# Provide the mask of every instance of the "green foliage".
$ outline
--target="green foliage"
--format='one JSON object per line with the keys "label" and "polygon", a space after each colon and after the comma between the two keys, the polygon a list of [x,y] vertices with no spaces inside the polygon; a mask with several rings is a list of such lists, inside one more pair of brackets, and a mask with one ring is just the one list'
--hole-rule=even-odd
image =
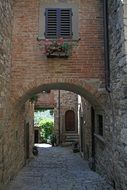
{"label": "green foliage", "polygon": [[47,119],[54,120],[54,116],[53,118],[54,114],[53,115],[54,110],[52,109],[48,109],[42,108],[40,109],[36,109],[34,113],[34,123],[37,125],[39,125],[39,122],[43,119]]}
{"label": "green foliage", "polygon": [[46,140],[49,139],[53,132],[54,122],[50,119],[44,119],[39,122],[39,126],[41,133],[42,140]]}

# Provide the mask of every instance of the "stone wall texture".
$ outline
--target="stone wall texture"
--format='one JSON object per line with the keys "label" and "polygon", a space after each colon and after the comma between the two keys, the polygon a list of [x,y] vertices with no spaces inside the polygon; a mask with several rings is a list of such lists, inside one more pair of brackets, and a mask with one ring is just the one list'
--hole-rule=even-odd
{"label": "stone wall texture", "polygon": [[[59,124],[60,126],[61,142],[62,143],[64,143],[66,141],[67,135],[67,131],[65,129],[65,115],[68,110],[70,110],[74,111],[75,115],[75,129],[77,129],[73,132],[76,133],[78,132],[78,95],[72,92],[61,90],[60,91],[60,96],[58,91],[57,89],[57,91],[53,91],[54,93],[54,101],[56,106],[54,108],[54,122],[55,128],[57,135],[59,132],[58,133],[59,129]],[[59,117],[59,111],[60,113],[60,118]],[[60,120],[59,122],[59,118]],[[60,122],[60,124],[58,123]]]}
{"label": "stone wall texture", "polygon": [[[26,127],[26,125],[29,125],[29,158],[32,158],[33,156],[32,149],[34,145],[34,111],[35,103],[30,103],[32,102],[28,101],[25,103],[25,112],[24,119],[25,117],[24,122],[24,131]],[[25,151],[24,149],[25,154],[27,154],[27,146],[25,142],[24,147]],[[24,141],[27,141],[28,136],[27,138],[26,134],[24,138],[23,136]],[[26,161],[25,158],[24,161]]]}
{"label": "stone wall texture", "polygon": [[10,81],[11,57],[11,49],[12,29],[13,15],[12,4],[12,0],[8,1],[9,0],[0,0],[0,182],[3,182],[4,164],[4,148],[5,138],[4,133],[6,136],[6,132],[2,130],[4,129],[7,130],[9,124],[10,108],[10,101],[9,97],[10,91]]}
{"label": "stone wall texture", "polygon": [[85,159],[90,160],[92,157],[92,141],[91,126],[91,106],[83,97],[81,102],[80,117],[82,113],[83,121],[82,125],[83,129],[83,155]]}
{"label": "stone wall texture", "polygon": [[[75,129],[77,129],[73,132],[77,133],[78,131],[78,119],[77,115],[78,107],[78,95],[72,92],[61,90],[60,91],[60,97],[59,95],[59,91],[57,90],[51,90],[50,93],[45,93],[45,92],[38,94],[38,99],[36,103],[35,104],[35,109],[37,109],[44,108],[42,109],[50,108],[48,109],[53,108],[54,110],[54,132],[56,133],[57,137],[57,141],[58,143],[59,125],[59,115],[60,117],[60,125],[61,141],[62,143],[64,136],[65,138],[66,133],[65,128],[65,115],[66,111],[70,110],[74,111],[75,115]],[[60,101],[60,106],[59,104]],[[60,109],[60,114],[59,112]]]}
{"label": "stone wall texture", "polygon": [[[127,45],[126,41],[127,35],[127,25],[126,27],[127,19],[127,2],[119,0],[115,1],[116,0],[110,0],[109,3],[109,11],[108,9],[109,15],[109,44],[110,66],[110,70],[111,92],[105,99],[103,103],[105,107],[105,112],[99,111],[101,110],[96,110],[96,113],[101,113],[104,117],[104,134],[103,138],[98,138],[98,136],[95,137],[95,154],[96,170],[105,176],[111,181],[114,188],[119,190],[119,189],[123,190],[127,189],[127,175],[126,171],[127,161],[126,157],[127,151],[127,110],[126,112],[127,106]],[[87,142],[86,138],[83,140],[86,141],[85,146]],[[87,112],[88,117],[90,117],[89,113]],[[91,139],[91,135],[89,134],[89,135]],[[96,133],[96,128],[95,131]]]}
{"label": "stone wall texture", "polygon": [[118,1],[112,0],[109,3],[109,11],[108,9],[109,15],[109,44],[110,66],[110,71],[111,91],[104,101],[105,108],[105,112],[99,111],[98,109],[97,113],[102,113],[104,118],[104,134],[103,139],[96,136],[95,141],[95,150],[96,170],[105,176],[111,181],[114,188],[118,190],[120,189],[123,190],[127,189],[127,175],[126,171],[127,161],[126,151],[127,143],[127,110],[126,112],[127,104],[126,92],[127,82],[127,75],[126,71],[127,63],[127,58],[126,53],[127,55],[126,30],[126,23],[127,19],[126,17],[127,7],[126,9],[127,4],[126,1],[116,0]]}
{"label": "stone wall texture", "polygon": [[111,0],[113,1],[109,1],[109,30],[110,34],[109,39],[110,50],[111,84],[111,88],[112,92],[111,95],[113,118],[113,150],[114,172],[113,178],[116,189],[120,189],[124,190],[127,189],[127,175],[126,171],[127,163],[127,40],[127,1],[123,1],[119,0],[115,1]]}

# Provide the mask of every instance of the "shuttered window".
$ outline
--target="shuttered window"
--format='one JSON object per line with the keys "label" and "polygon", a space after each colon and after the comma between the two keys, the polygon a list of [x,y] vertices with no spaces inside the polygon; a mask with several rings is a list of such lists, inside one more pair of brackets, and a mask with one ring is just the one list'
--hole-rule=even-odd
{"label": "shuttered window", "polygon": [[45,14],[45,37],[48,38],[57,38],[62,37],[66,39],[71,38],[72,38],[72,9],[46,9]]}

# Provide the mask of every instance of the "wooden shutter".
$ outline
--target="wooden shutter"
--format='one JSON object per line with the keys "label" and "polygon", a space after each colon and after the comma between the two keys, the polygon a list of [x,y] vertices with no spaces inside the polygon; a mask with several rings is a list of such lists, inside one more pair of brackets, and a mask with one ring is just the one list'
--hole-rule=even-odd
{"label": "wooden shutter", "polygon": [[72,9],[61,9],[57,8],[59,9],[46,9],[45,16],[46,16],[45,23],[46,21],[45,27],[46,25],[45,33],[45,37],[48,38],[57,38],[61,37],[66,38],[71,38],[72,36]]}
{"label": "wooden shutter", "polygon": [[71,38],[72,36],[72,10],[70,9],[61,9],[60,14],[60,36],[64,38]]}
{"label": "wooden shutter", "polygon": [[46,9],[46,13],[45,14],[46,18],[45,23],[46,21],[46,26],[45,37],[48,38],[56,38],[57,36],[57,29],[58,25],[57,20],[58,9]]}

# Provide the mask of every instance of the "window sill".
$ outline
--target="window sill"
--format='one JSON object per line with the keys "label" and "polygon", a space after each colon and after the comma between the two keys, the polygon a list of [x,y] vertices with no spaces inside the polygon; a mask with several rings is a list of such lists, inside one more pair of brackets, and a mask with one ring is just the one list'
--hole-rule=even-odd
{"label": "window sill", "polygon": [[105,144],[105,141],[103,137],[98,134],[94,134],[94,135],[98,141],[99,140],[101,143]]}
{"label": "window sill", "polygon": [[[64,39],[65,42],[70,42],[68,41],[73,42],[77,42],[81,40],[80,38],[75,38],[77,39],[71,38],[73,39]],[[47,38],[39,36],[37,37],[37,41],[45,40]],[[57,38],[50,38],[50,40],[57,40]]]}

